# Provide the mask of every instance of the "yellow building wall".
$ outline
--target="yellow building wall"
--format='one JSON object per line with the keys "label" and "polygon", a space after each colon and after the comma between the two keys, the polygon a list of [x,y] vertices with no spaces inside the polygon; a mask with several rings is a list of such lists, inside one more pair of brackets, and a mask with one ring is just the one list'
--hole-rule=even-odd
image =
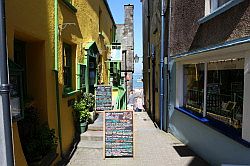
{"label": "yellow building wall", "polygon": [[[101,55],[102,63],[102,80],[106,85],[108,78],[107,74],[108,72],[106,66],[107,55],[109,52],[107,46],[111,44],[111,39],[112,37],[108,29],[112,29],[113,23],[109,15],[105,5],[103,1],[97,0],[77,0],[73,2],[73,6],[77,9],[76,13],[69,8],[64,2],[60,1],[59,2],[59,51],[58,56],[59,80],[61,111],[62,133],[63,153],[69,149],[74,137],[75,130],[74,127],[74,121],[72,116],[73,110],[71,106],[68,106],[68,101],[76,98],[79,93],[75,93],[74,95],[67,97],[63,97],[63,72],[62,57],[63,53],[62,50],[62,46],[64,42],[71,45],[73,47],[72,60],[72,87],[75,92],[77,89],[76,73],[77,71],[77,63],[84,63],[84,57],[86,54],[84,48],[88,42],[96,42],[99,51]],[[102,12],[101,16],[101,26],[99,27],[99,8]],[[102,33],[102,35],[99,35],[99,28]],[[71,23],[66,26],[64,26],[68,23]]]}
{"label": "yellow building wall", "polygon": [[27,163],[25,157],[23,153],[22,147],[20,141],[18,130],[17,124],[16,122],[12,124],[13,132],[13,141],[15,146],[14,147],[15,164],[17,166],[27,166]]}
{"label": "yellow building wall", "polygon": [[[8,54],[9,58],[13,60],[14,55],[14,38],[21,40],[26,42],[26,51],[27,77],[28,95],[34,102],[39,111],[41,121],[46,122],[48,121],[48,110],[53,111],[53,108],[49,110],[48,107],[51,107],[55,103],[48,105],[47,100],[47,77],[46,69],[51,71],[50,65],[46,63],[47,59],[45,59],[53,54],[51,44],[53,41],[53,39],[49,37],[54,34],[50,34],[50,20],[51,14],[53,10],[48,11],[48,7],[47,1],[19,0],[14,0],[10,1],[6,1],[6,24],[7,36]],[[15,159],[15,164],[22,166],[27,165],[22,149],[19,136],[17,123],[13,121],[13,139]],[[55,124],[49,126],[52,128],[55,128]],[[54,113],[49,111],[49,115]],[[56,122],[54,118],[52,122]]]}
{"label": "yellow building wall", "polygon": [[[56,105],[56,96],[55,73],[53,72],[54,66],[54,1],[13,0],[11,1],[6,1],[7,33],[7,39],[9,58],[13,59],[14,55],[14,38],[21,40],[26,42],[27,70],[27,77],[28,95],[33,99],[35,104],[39,111],[41,122],[48,122],[50,128],[55,128],[57,137],[59,137],[58,132]],[[64,154],[68,150],[73,140],[75,131],[72,113],[72,107],[68,105],[68,101],[76,98],[77,93],[69,97],[63,97],[63,81],[62,58],[62,44],[65,42],[73,46],[73,62],[72,81],[73,89],[76,90],[76,77],[77,63],[82,62],[84,54],[82,50],[88,42],[95,41],[98,47],[102,61],[102,80],[106,85],[108,82],[107,68],[105,62],[109,53],[109,48],[111,44],[111,31],[113,24],[103,0],[75,0],[74,2],[77,12],[75,13],[60,0],[59,1],[59,35],[58,60],[59,82],[59,98],[61,118],[62,148]],[[16,165],[27,165],[22,151],[18,131],[17,124],[13,123],[14,148]],[[102,13],[99,28],[99,9],[101,9]],[[63,27],[64,23],[73,23],[76,25],[70,25]],[[59,154],[59,144],[57,151]]]}

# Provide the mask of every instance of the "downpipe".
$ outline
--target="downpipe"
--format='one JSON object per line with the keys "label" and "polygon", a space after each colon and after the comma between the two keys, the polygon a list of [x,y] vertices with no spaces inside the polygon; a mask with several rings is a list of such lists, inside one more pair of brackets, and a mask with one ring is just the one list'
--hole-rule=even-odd
{"label": "downpipe", "polygon": [[55,83],[56,101],[56,106],[57,120],[58,134],[60,153],[61,158],[63,158],[62,145],[62,137],[61,120],[60,106],[59,95],[59,89],[58,72],[58,41],[59,37],[58,36],[59,30],[58,25],[59,27],[58,20],[58,0],[54,0],[54,35],[54,54],[55,58],[54,63],[54,68],[53,70],[55,78]]}
{"label": "downpipe", "polygon": [[161,46],[160,63],[160,129],[163,130],[163,120],[164,104],[164,52],[164,47],[165,39],[164,41],[165,29],[165,4],[164,0],[162,0],[161,18]]}
{"label": "downpipe", "polygon": [[12,124],[10,110],[10,101],[9,99],[10,87],[8,79],[8,66],[7,61],[8,57],[7,56],[6,35],[6,25],[5,6],[5,0],[0,0],[0,19],[1,17],[0,24],[0,76],[0,99],[3,101],[0,101],[0,108],[2,103],[2,109],[0,109],[1,112],[0,123],[1,123],[0,128],[1,133],[0,148],[0,157],[2,165],[14,166],[13,144],[12,139]]}
{"label": "downpipe", "polygon": [[149,0],[147,1],[148,5],[148,11],[147,15],[148,25],[147,29],[148,27],[147,41],[148,39],[147,44],[147,48],[148,46],[147,51],[148,67],[148,72],[147,70],[148,74],[148,98],[149,102],[148,103],[148,107],[149,111],[148,112],[151,118],[152,118],[152,113],[153,115],[151,105],[151,78],[150,80],[151,75],[150,71],[151,69],[150,64],[151,66],[150,61],[150,53],[151,55],[150,50],[150,13]]}
{"label": "downpipe", "polygon": [[166,128],[168,133],[169,131],[169,111],[171,107],[170,102],[170,78],[171,80],[170,76],[171,72],[170,74],[170,62],[171,46],[170,48],[171,40],[171,25],[172,21],[171,23],[172,17],[171,19],[172,15],[171,16],[172,12],[172,1],[170,0],[168,0],[168,10],[169,14],[168,23],[168,44],[167,48],[168,50],[167,55],[168,53],[167,58],[167,85],[166,89],[167,87],[167,103],[166,120],[166,125],[167,123]]}

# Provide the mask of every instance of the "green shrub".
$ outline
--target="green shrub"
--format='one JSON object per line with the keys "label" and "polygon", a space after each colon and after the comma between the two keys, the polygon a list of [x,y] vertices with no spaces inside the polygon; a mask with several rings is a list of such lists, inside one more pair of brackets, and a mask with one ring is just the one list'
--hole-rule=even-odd
{"label": "green shrub", "polygon": [[54,129],[50,129],[47,123],[41,124],[39,119],[38,110],[32,106],[30,106],[25,108],[24,113],[24,119],[20,120],[18,123],[19,133],[23,151],[27,161],[30,163],[31,162],[37,161],[49,153],[56,150],[57,146],[57,138],[55,135],[55,131]]}

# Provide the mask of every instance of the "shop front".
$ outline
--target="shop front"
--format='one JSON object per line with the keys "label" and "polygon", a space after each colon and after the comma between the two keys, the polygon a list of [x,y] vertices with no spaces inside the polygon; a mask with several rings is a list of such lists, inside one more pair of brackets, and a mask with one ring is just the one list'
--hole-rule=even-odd
{"label": "shop front", "polygon": [[250,95],[249,91],[250,87],[250,74],[249,70],[250,58],[250,51],[247,47],[249,44],[235,45],[229,47],[225,46],[220,48],[212,47],[202,51],[191,52],[174,57],[174,64],[172,70],[172,76],[171,85],[173,90],[171,94],[171,101],[172,109],[169,114],[170,120],[170,132],[189,146],[212,164],[217,165],[225,163],[234,164],[234,163],[249,164],[250,146],[250,116],[249,107]]}

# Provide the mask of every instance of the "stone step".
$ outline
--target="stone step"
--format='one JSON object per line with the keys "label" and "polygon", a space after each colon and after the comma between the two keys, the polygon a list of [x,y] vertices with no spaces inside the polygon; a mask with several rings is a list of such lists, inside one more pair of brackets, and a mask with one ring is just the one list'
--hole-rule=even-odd
{"label": "stone step", "polygon": [[95,124],[89,124],[88,126],[88,130],[93,131],[103,131],[103,124],[99,124],[93,123]]}
{"label": "stone step", "polygon": [[103,141],[103,131],[91,131],[90,130],[86,131],[87,132],[81,134],[81,140],[96,141]]}
{"label": "stone step", "polygon": [[78,148],[82,148],[97,149],[102,149],[103,147],[103,141],[93,141],[83,140],[85,141],[80,141],[78,145]]}
{"label": "stone step", "polygon": [[102,131],[103,129],[103,113],[99,113],[97,118],[93,124],[89,124],[88,126],[88,130],[95,131]]}

